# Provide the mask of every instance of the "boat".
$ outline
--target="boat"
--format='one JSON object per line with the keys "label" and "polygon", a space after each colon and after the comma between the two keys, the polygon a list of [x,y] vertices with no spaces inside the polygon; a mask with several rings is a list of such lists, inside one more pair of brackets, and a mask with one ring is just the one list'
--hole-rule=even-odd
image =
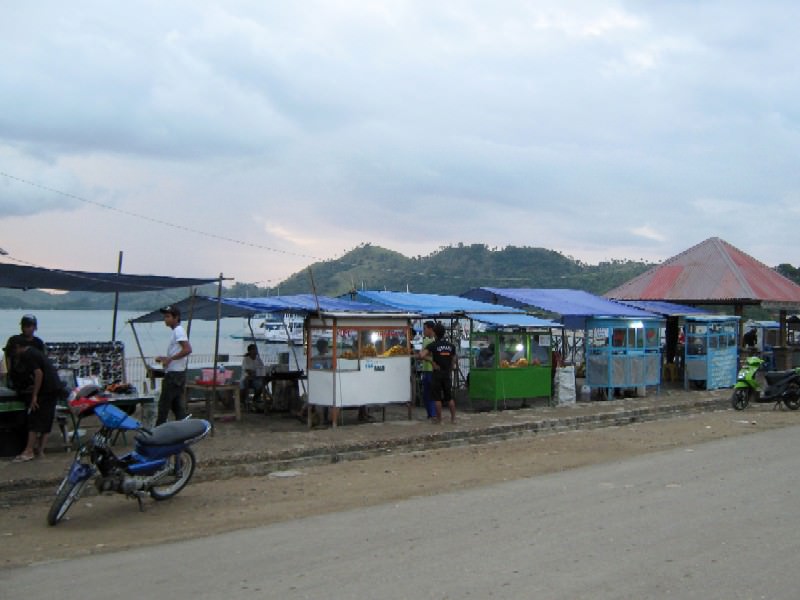
{"label": "boat", "polygon": [[260,316],[253,326],[252,331],[242,335],[233,335],[234,338],[252,342],[276,343],[302,345],[304,338],[304,320],[302,316],[289,314],[281,316],[268,315]]}
{"label": "boat", "polygon": [[287,343],[287,340],[294,344],[302,344],[304,333],[304,322],[303,318],[295,315],[285,315],[283,319],[279,321],[271,320],[264,320],[258,326],[256,336],[260,336],[260,341],[271,343]]}

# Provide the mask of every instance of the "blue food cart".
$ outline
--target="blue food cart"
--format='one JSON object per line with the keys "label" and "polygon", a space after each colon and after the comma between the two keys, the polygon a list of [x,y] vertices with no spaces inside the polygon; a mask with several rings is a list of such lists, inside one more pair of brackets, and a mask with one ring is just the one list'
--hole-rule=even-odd
{"label": "blue food cart", "polygon": [[684,389],[715,389],[732,387],[736,380],[738,361],[738,322],[740,318],[736,316],[702,316],[697,315],[685,317],[684,372]]}

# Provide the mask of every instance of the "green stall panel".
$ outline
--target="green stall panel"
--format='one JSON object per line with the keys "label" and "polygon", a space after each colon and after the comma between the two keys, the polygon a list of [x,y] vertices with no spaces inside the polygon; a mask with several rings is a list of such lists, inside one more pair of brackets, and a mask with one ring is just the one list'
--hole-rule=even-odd
{"label": "green stall panel", "polygon": [[477,401],[489,401],[496,411],[499,404],[508,400],[521,400],[539,398],[550,398],[552,390],[551,371],[550,366],[530,366],[517,368],[477,369],[470,370],[469,394],[470,402]]}

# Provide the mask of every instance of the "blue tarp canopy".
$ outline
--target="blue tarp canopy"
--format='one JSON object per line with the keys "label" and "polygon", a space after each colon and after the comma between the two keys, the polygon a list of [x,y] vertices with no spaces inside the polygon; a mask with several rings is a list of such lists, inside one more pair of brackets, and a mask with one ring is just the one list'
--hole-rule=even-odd
{"label": "blue tarp canopy", "polygon": [[279,312],[303,314],[309,314],[318,312],[327,313],[400,313],[409,311],[388,308],[384,306],[377,307],[375,304],[325,296],[315,296],[311,294],[301,294],[289,296],[275,296],[263,298],[224,298],[223,303],[239,307],[251,309],[257,312]]}
{"label": "blue tarp canopy", "polygon": [[[322,313],[387,313],[402,312],[382,306],[336,298],[321,296],[315,297],[312,293],[288,296],[273,296],[261,298],[222,298],[219,303],[219,314],[221,318],[239,317],[245,318],[262,313],[289,313],[305,315],[317,313],[317,302]],[[218,298],[205,296],[194,296],[172,304],[181,311],[182,319],[216,320],[218,315]],[[134,324],[156,322],[163,320],[163,316],[158,309],[129,321]]]}
{"label": "blue tarp canopy", "polygon": [[459,296],[385,291],[361,291],[356,294],[357,300],[395,309],[417,313],[424,317],[436,318],[467,317],[497,327],[562,327],[559,323],[527,315],[524,311],[506,306],[499,306]]}
{"label": "blue tarp canopy", "polygon": [[709,314],[709,311],[700,308],[684,305],[662,301],[638,300],[613,300],[616,302],[667,317]]}
{"label": "blue tarp canopy", "polygon": [[463,296],[471,299],[523,309],[537,309],[559,315],[564,326],[574,329],[583,329],[587,318],[604,317],[648,319],[659,319],[659,315],[600,297],[581,290],[563,289],[496,288],[495,288],[481,287],[466,292]]}
{"label": "blue tarp canopy", "polygon": [[526,328],[564,328],[561,324],[550,320],[544,319],[521,313],[510,314],[492,313],[468,313],[469,318],[487,325],[493,328],[503,328],[507,327]]}

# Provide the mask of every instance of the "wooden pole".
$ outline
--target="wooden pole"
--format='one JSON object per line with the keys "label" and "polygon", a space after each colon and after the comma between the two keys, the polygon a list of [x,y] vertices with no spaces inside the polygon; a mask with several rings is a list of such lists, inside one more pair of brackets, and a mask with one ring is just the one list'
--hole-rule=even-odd
{"label": "wooden pole", "polygon": [[[114,303],[112,323],[112,342],[116,341],[116,332],[117,320],[119,301],[119,291],[117,290],[114,295]],[[119,250],[118,261],[118,266],[117,275],[121,274],[122,265],[123,257],[123,252]]]}
{"label": "wooden pole", "polygon": [[[223,273],[220,273],[218,282],[217,305],[217,313],[215,335],[213,374],[211,396],[212,405],[216,398],[217,372],[220,328],[221,312],[221,301],[223,277]],[[209,405],[208,416],[213,429],[213,408]]]}

